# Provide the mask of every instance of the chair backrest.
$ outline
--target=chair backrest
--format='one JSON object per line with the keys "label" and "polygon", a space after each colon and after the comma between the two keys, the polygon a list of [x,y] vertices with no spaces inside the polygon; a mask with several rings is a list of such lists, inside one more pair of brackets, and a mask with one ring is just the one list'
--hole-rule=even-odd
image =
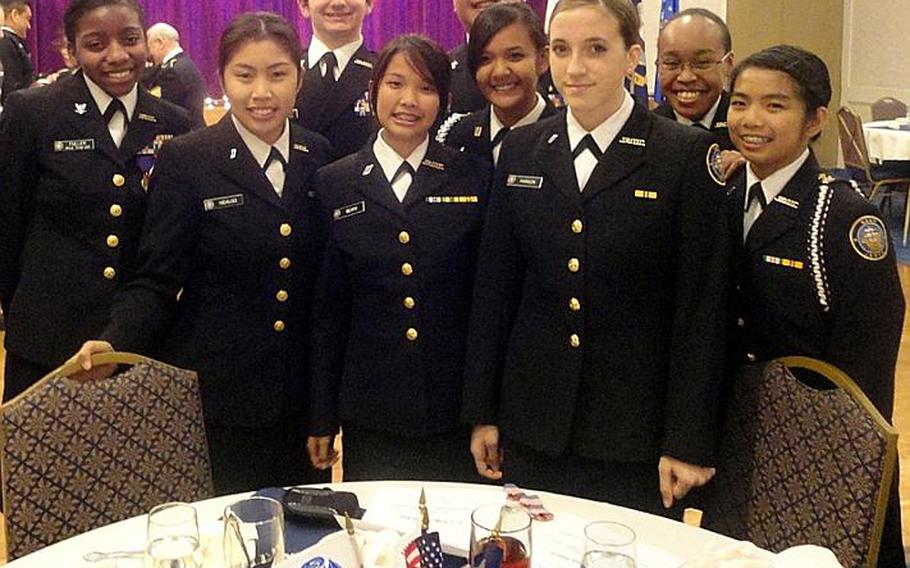
{"label": "chair backrest", "polygon": [[841,107],[838,111],[838,126],[839,136],[844,162],[846,167],[862,171],[866,177],[866,181],[872,181],[871,167],[862,126],[862,120],[854,111],[847,107]]}
{"label": "chair backrest", "polygon": [[196,373],[132,354],[110,353],[95,356],[95,364],[116,363],[134,366],[108,379],[84,384],[66,378],[77,370],[71,365],[64,365],[0,408],[0,423],[3,435],[0,458],[3,486],[3,506],[7,523],[9,556],[14,559],[42,547],[102,525],[146,513],[152,506],[169,501],[196,501],[213,496],[212,478]]}
{"label": "chair backrest", "polygon": [[[706,527],[776,552],[800,544],[814,544],[830,548],[845,567],[876,566],[887,500],[895,469],[897,434],[855,384],[841,370],[820,361],[797,356],[743,369],[734,384],[722,434],[719,459],[710,502],[705,511]],[[809,369],[833,382],[837,388],[819,391],[794,378],[793,368]]]}
{"label": "chair backrest", "polygon": [[908,112],[908,107],[904,102],[892,97],[883,97],[874,102],[871,107],[872,117],[874,121],[885,120],[906,117]]}

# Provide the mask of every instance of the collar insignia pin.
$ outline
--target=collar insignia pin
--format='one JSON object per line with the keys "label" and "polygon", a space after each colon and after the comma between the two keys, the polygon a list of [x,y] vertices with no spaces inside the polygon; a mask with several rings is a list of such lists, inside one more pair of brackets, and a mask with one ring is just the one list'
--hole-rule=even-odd
{"label": "collar insignia pin", "polygon": [[75,103],[75,113],[79,115],[83,115],[87,113],[87,103]]}

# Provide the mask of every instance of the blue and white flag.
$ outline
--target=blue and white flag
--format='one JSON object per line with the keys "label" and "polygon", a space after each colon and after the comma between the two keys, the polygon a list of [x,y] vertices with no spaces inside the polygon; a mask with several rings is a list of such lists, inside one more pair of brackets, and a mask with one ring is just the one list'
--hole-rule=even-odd
{"label": "blue and white flag", "polygon": [[[665,23],[678,13],[679,9],[679,0],[661,0],[660,23],[661,29]],[[655,102],[660,103],[663,101],[663,95],[660,84],[659,69],[659,65],[656,70],[654,93],[654,98]]]}

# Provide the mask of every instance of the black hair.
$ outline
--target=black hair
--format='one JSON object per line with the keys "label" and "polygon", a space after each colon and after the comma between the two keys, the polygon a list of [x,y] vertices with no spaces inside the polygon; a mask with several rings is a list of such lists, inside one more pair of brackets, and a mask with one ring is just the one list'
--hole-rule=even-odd
{"label": "black hair", "polygon": [[637,10],[629,0],[560,0],[555,7],[550,17],[550,24],[559,13],[572,9],[590,6],[599,6],[607,10],[618,21],[620,34],[624,41],[625,48],[629,49],[634,45],[643,45],[643,40],[640,35],[641,21]]}
{"label": "black hair", "polygon": [[141,27],[144,35],[145,23],[145,14],[143,9],[136,0],[71,0],[67,6],[63,17],[65,37],[70,44],[75,44],[77,31],[79,24],[83,17],[93,10],[107,6],[124,6],[135,11],[139,18]]}
{"label": "black hair", "polygon": [[296,29],[286,19],[279,15],[271,12],[260,11],[240,14],[233,19],[223,31],[220,38],[218,54],[218,65],[219,75],[223,77],[227,64],[233,56],[242,46],[251,41],[271,40],[280,45],[294,63],[299,72],[299,63],[302,57],[302,51]]}
{"label": "black hair", "polygon": [[716,24],[721,30],[724,53],[728,53],[732,51],[732,37],[729,28],[724,20],[717,14],[705,8],[689,8],[679,12],[662,24],[660,33],[673,22],[679,19],[687,16],[704,18]]}
{"label": "black hair", "polygon": [[467,63],[472,77],[476,75],[485,49],[489,43],[500,31],[515,23],[521,24],[527,31],[538,53],[547,46],[547,39],[542,22],[534,10],[526,4],[520,3],[502,3],[493,5],[481,12],[475,20],[471,28],[467,48]]}
{"label": "black hair", "polygon": [[[791,77],[797,86],[799,96],[805,104],[807,118],[813,116],[819,107],[827,107],[831,101],[832,91],[828,69],[823,60],[813,53],[802,48],[790,45],[776,45],[751,55],[735,66],[730,78],[731,92],[735,91],[736,80],[743,71],[750,68],[757,68],[782,72]],[[817,134],[812,138],[813,142],[818,138]]]}
{"label": "black hair", "polygon": [[377,106],[379,88],[386,71],[393,57],[401,52],[412,67],[427,81],[433,85],[437,92],[440,101],[437,122],[446,111],[448,104],[451,71],[449,58],[445,51],[434,41],[422,35],[416,34],[405,34],[396,37],[389,42],[380,53],[374,68],[369,90],[370,102],[375,113]]}
{"label": "black hair", "polygon": [[12,10],[21,10],[27,6],[30,6],[30,0],[0,0],[0,7],[3,7],[4,12],[8,13]]}

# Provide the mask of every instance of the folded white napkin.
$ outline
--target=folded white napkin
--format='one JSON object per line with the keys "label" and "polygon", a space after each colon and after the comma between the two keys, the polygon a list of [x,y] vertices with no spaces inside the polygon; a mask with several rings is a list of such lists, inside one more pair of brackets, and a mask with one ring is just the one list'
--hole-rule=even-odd
{"label": "folded white napkin", "polygon": [[804,568],[808,566],[815,568],[843,568],[829,549],[813,545],[803,545],[792,547],[776,555],[770,552],[760,549],[750,542],[741,541],[719,545],[715,544],[708,544],[698,558],[691,559],[684,564],[683,568]]}

